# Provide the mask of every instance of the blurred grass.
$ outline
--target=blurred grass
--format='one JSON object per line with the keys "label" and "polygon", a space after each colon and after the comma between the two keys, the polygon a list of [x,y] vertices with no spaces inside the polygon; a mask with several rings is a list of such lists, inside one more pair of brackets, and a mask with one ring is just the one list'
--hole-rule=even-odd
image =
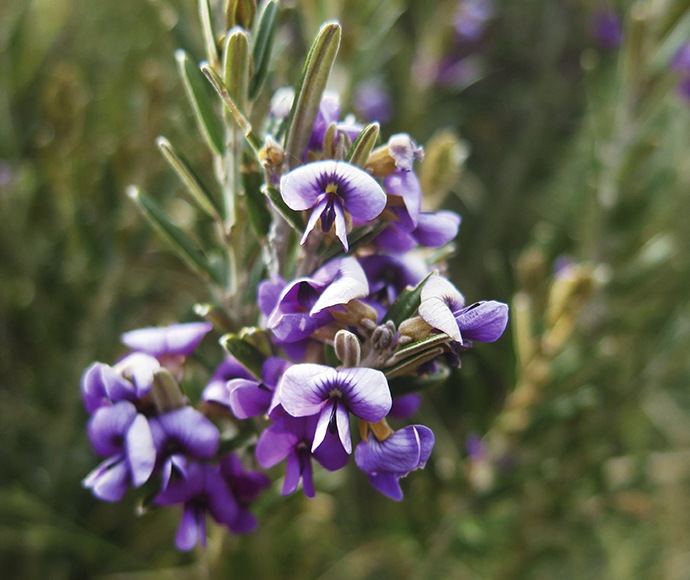
{"label": "blurred grass", "polygon": [[[516,272],[518,257],[532,250],[542,265],[532,291],[542,296],[558,256],[606,266],[607,279],[586,307],[575,333],[552,363],[552,375],[493,490],[482,494],[469,485],[464,441],[469,431],[487,432],[519,377],[510,337],[467,353],[460,373],[427,396],[418,420],[436,431],[437,445],[428,467],[404,481],[405,501],[399,505],[375,493],[354,466],[339,474],[318,473],[316,499],[279,496],[275,487],[256,507],[262,527],[252,536],[237,538],[213,532],[208,552],[188,555],[173,550],[176,510],[156,511],[136,519],[133,496],[118,505],[98,503],[79,484],[96,462],[84,433],[86,417],[79,399],[79,373],[92,360],[111,361],[122,352],[117,337],[127,329],[192,317],[191,305],[208,298],[203,287],[150,231],[124,195],[124,186],[135,182],[165,202],[178,221],[194,225],[194,216],[154,146],[157,134],[168,135],[202,173],[211,174],[175,72],[172,50],[181,47],[201,59],[194,1],[130,0],[96,3],[74,0],[9,0],[0,5],[0,568],[3,578],[247,578],[682,579],[690,577],[690,390],[690,316],[689,141],[690,109],[672,90],[674,79],[653,67],[652,54],[664,40],[672,13],[689,9],[686,2],[644,3],[644,42],[638,52],[628,36],[620,51],[600,51],[586,32],[592,3],[545,0],[496,3],[497,13],[478,48],[485,61],[484,79],[460,93],[418,83],[412,65],[422,47],[444,51],[450,42],[451,2],[395,1],[299,2],[305,13],[284,12],[272,89],[294,79],[306,46],[322,17],[341,17],[345,34],[334,82],[347,96],[357,80],[380,73],[390,87],[397,112],[383,133],[409,132],[422,143],[443,126],[457,127],[473,149],[451,205],[464,219],[451,274],[469,300],[492,298],[509,301],[522,286]],[[630,31],[630,2],[616,6]]]}

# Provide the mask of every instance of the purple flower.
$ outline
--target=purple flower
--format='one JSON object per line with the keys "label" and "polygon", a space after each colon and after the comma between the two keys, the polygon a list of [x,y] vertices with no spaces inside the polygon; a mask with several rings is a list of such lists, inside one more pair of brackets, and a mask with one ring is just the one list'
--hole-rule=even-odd
{"label": "purple flower", "polygon": [[600,9],[595,11],[591,18],[590,25],[591,34],[602,48],[611,49],[616,48],[621,45],[622,35],[622,26],[619,18],[615,11],[608,9]]}
{"label": "purple flower", "polygon": [[690,101],[690,41],[681,47],[675,55],[671,63],[671,68],[680,75],[680,81],[678,85],[678,92],[683,99]]}
{"label": "purple flower", "polygon": [[167,487],[174,467],[181,475],[186,475],[188,458],[200,459],[211,458],[216,454],[219,444],[219,432],[215,425],[201,413],[192,407],[186,406],[150,419],[150,425],[154,443],[157,451],[159,465],[162,464],[163,476],[163,488]]}
{"label": "purple flower", "polygon": [[209,392],[205,391],[203,395],[204,400],[212,401],[230,407],[233,413],[238,418],[243,419],[267,413],[269,409],[275,389],[283,373],[290,363],[276,357],[270,357],[264,362],[261,381],[252,378],[234,378],[226,382],[223,387]]}
{"label": "purple flower", "polygon": [[386,204],[386,196],[378,182],[369,174],[355,166],[344,162],[328,160],[306,164],[295,169],[282,177],[280,183],[281,196],[291,209],[298,211],[313,209],[301,241],[304,245],[309,234],[320,219],[322,232],[327,233],[335,226],[335,234],[340,240],[345,250],[348,251],[347,228],[348,216],[361,221],[373,220],[382,212]]}
{"label": "purple flower", "polygon": [[402,256],[382,255],[370,255],[358,259],[367,277],[370,292],[369,299],[379,302],[384,302],[386,306],[392,304],[400,293],[408,286],[415,287],[429,273],[429,269],[423,260],[409,255]]}
{"label": "purple flower", "polygon": [[506,304],[494,301],[478,302],[468,307],[464,307],[464,296],[447,280],[438,275],[434,275],[429,278],[422,290],[419,311],[420,317],[431,326],[446,333],[456,342],[463,343],[463,339],[491,342],[497,340],[502,334],[506,327],[508,319],[508,308]]}
{"label": "purple flower", "polygon": [[327,309],[335,306],[347,304],[350,300],[367,297],[369,290],[365,274],[356,259],[348,257],[331,261],[318,270],[311,278],[300,278],[285,286],[278,297],[277,303],[267,320],[267,325],[280,341],[293,342],[307,338],[317,330],[335,320]]}
{"label": "purple flower", "polygon": [[420,245],[426,247],[440,247],[452,241],[457,235],[461,220],[459,215],[451,211],[441,211],[434,213],[420,213],[417,218],[416,227],[411,226],[411,221],[406,215],[405,209],[401,207],[391,209],[401,220],[393,222],[372,241],[376,246],[392,253],[407,253]]}
{"label": "purple flower", "polygon": [[327,432],[333,434],[337,432],[343,447],[349,455],[352,451],[352,445],[350,435],[349,412],[361,419],[374,423],[379,421],[387,415],[392,405],[391,395],[385,375],[381,371],[367,368],[349,368],[338,371],[331,367],[315,364],[299,364],[291,367],[285,372],[277,394],[277,399],[282,405],[286,412],[294,417],[304,417],[318,414],[318,421],[312,447],[313,452],[323,442]]}
{"label": "purple flower", "polygon": [[99,455],[109,457],[87,476],[82,483],[84,487],[90,488],[95,496],[105,501],[119,501],[124,495],[130,483],[137,487],[146,482],[152,474],[156,460],[156,452],[149,424],[145,416],[137,413],[135,406],[130,401],[121,401],[111,405],[97,409],[88,425],[88,433],[95,450]]}
{"label": "purple flower", "polygon": [[171,482],[168,487],[159,493],[155,499],[155,503],[159,505],[170,505],[183,504],[183,514],[176,537],[176,546],[181,550],[187,551],[191,549],[199,542],[204,546],[206,545],[206,511],[210,513],[216,522],[230,527],[236,520],[238,513],[238,507],[237,502],[228,484],[220,472],[220,468],[216,465],[191,463],[187,468],[186,476]]}
{"label": "purple flower", "polygon": [[314,457],[322,466],[331,471],[344,467],[349,458],[336,435],[327,433],[323,441],[316,450],[312,451],[317,422],[317,417],[292,417],[282,410],[278,410],[273,424],[262,432],[256,447],[256,457],[262,467],[269,468],[287,458],[287,469],[282,492],[284,496],[295,491],[301,478],[305,494],[309,497],[315,496],[311,458]]}
{"label": "purple flower", "polygon": [[361,470],[368,474],[370,483],[379,491],[385,495],[397,501],[402,500],[403,495],[400,486],[399,479],[406,476],[413,470],[424,467],[431,453],[434,443],[434,436],[432,431],[426,427],[419,425],[404,427],[380,443],[374,436],[370,435],[367,441],[360,442],[355,451],[355,462]]}
{"label": "purple flower", "polygon": [[488,21],[493,15],[493,4],[491,0],[460,0],[455,18],[455,29],[456,33],[461,40],[469,42],[475,42],[479,40],[483,34]]}
{"label": "purple flower", "polygon": [[379,79],[369,79],[358,84],[355,90],[354,102],[357,110],[369,121],[378,121],[383,124],[390,119],[392,106],[390,95],[386,88],[385,84]]}
{"label": "purple flower", "polygon": [[202,400],[222,402],[226,400],[227,382],[233,379],[246,379],[250,380],[254,379],[251,373],[240,363],[233,356],[227,356],[217,369],[202,393]]}
{"label": "purple flower", "polygon": [[397,170],[391,175],[387,176],[384,183],[386,192],[391,196],[402,198],[406,210],[406,218],[409,220],[408,229],[415,229],[421,209],[421,201],[422,195],[420,182],[414,171],[410,168],[409,170]]}
{"label": "purple flower", "polygon": [[81,389],[86,408],[89,413],[93,413],[100,408],[119,401],[136,401],[146,396],[152,389],[154,372],[160,368],[158,360],[148,355],[141,353],[132,353],[124,358],[113,367],[99,362],[93,363],[84,371],[81,381]]}
{"label": "purple flower", "polygon": [[340,98],[338,94],[332,91],[325,91],[321,99],[318,112],[308,146],[308,149],[314,149],[318,150],[322,149],[324,136],[329,125],[334,122],[337,123],[340,113]]}
{"label": "purple flower", "polygon": [[196,323],[175,324],[167,327],[151,327],[134,330],[123,334],[121,338],[123,343],[132,349],[159,358],[165,355],[189,356],[196,348],[204,337],[213,327],[211,323],[200,322]]}
{"label": "purple flower", "polygon": [[421,396],[416,393],[409,393],[409,394],[394,398],[392,402],[392,406],[389,415],[397,419],[406,419],[415,414],[421,405]]}
{"label": "purple flower", "polygon": [[424,151],[423,147],[417,145],[416,142],[407,134],[401,133],[390,136],[388,143],[388,150],[395,163],[398,170],[408,172],[413,170],[415,160],[422,161],[424,157]]}
{"label": "purple flower", "polygon": [[258,525],[258,520],[249,510],[247,506],[255,501],[261,491],[270,486],[270,480],[265,474],[255,471],[245,471],[239,458],[233,454],[226,454],[218,460],[221,473],[228,484],[237,502],[237,515],[229,526],[232,532],[238,534],[248,533],[256,529]]}

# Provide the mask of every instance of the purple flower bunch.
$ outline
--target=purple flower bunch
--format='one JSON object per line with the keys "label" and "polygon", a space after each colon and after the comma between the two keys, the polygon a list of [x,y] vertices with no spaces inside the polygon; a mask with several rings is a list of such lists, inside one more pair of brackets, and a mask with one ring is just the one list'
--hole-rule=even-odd
{"label": "purple flower bunch", "polygon": [[81,389],[86,408],[91,415],[88,426],[88,434],[94,448],[105,460],[84,479],[83,484],[99,499],[112,502],[121,500],[130,486],[139,487],[157,477],[159,489],[153,501],[156,505],[183,505],[183,514],[175,544],[182,550],[189,550],[199,541],[204,545],[206,513],[235,533],[246,533],[256,528],[258,523],[247,507],[270,482],[265,474],[244,470],[238,457],[232,454],[218,456],[220,437],[219,429],[203,414],[189,404],[177,385],[185,359],[191,354],[212,327],[210,323],[190,323],[161,328],[146,328],[125,333],[121,339],[132,351],[113,366],[97,362],[88,367],[82,377]]}
{"label": "purple flower bunch", "polygon": [[[238,422],[250,422],[258,437],[243,448],[244,455],[253,448],[257,463],[266,470],[287,460],[282,494],[293,493],[301,483],[306,496],[314,497],[314,461],[331,472],[345,467],[351,455],[376,490],[397,501],[403,497],[399,479],[426,465],[435,442],[431,429],[421,425],[391,426],[390,422],[405,420],[414,414],[422,401],[416,390],[431,377],[445,378],[448,366],[459,365],[459,353],[471,347],[473,341],[495,341],[507,325],[508,306],[492,300],[467,306],[460,292],[438,272],[444,268],[432,252],[451,243],[458,231],[461,217],[449,211],[422,213],[422,191],[414,166],[423,159],[423,149],[406,134],[393,135],[384,146],[370,150],[357,166],[327,144],[344,139],[349,151],[365,129],[351,120],[341,124],[337,96],[325,93],[303,158],[309,161],[276,178],[281,199],[305,224],[299,235],[300,252],[292,270],[300,274],[288,280],[275,272],[257,286],[261,329],[222,337],[228,353],[204,389],[198,408],[191,405],[179,387],[186,360],[213,326],[209,323],[178,324],[165,328],[146,328],[126,333],[121,340],[133,351],[113,366],[95,362],[84,373],[81,390],[91,419],[87,430],[96,452],[106,460],[84,479],[84,485],[103,501],[119,501],[128,489],[158,479],[155,505],[182,505],[183,514],[176,542],[183,551],[205,540],[206,513],[236,534],[251,531],[258,523],[247,507],[270,482],[265,474],[244,471],[238,455],[220,453],[222,436],[211,418],[230,414]],[[353,444],[352,420],[356,420],[360,441]],[[273,101],[280,104],[286,96],[284,89]]]}
{"label": "purple flower bunch", "polygon": [[[285,87],[274,94],[260,134],[245,114],[261,82],[232,84],[240,77],[218,70],[215,42],[208,42],[210,63],[201,66],[243,133],[228,125],[226,139],[247,138],[227,152],[206,108],[198,120],[214,156],[224,193],[223,206],[197,182],[193,171],[167,140],[159,138],[159,146],[203,210],[216,219],[219,243],[213,261],[146,196],[135,191],[132,197],[206,280],[218,302],[195,310],[209,321],[135,330],[121,337],[131,352],[113,366],[96,362],[83,373],[82,392],[89,418],[88,434],[103,463],[85,478],[83,485],[104,501],[119,501],[130,488],[141,488],[150,505],[182,507],[176,545],[184,551],[205,540],[206,515],[236,534],[253,530],[258,522],[248,508],[271,482],[264,473],[244,469],[256,464],[268,470],[286,461],[281,493],[290,495],[301,485],[307,497],[315,496],[315,466],[334,472],[346,466],[351,456],[377,491],[399,502],[403,496],[400,479],[427,464],[434,445],[434,433],[426,426],[407,423],[421,405],[420,390],[445,379],[472,343],[496,341],[506,329],[509,307],[493,300],[466,305],[463,296],[442,274],[462,219],[452,211],[422,212],[422,187],[415,168],[424,158],[424,150],[408,134],[395,134],[377,148],[380,126],[376,121],[363,126],[351,115],[341,119],[340,96],[324,90],[340,37],[340,26],[332,21],[323,27],[311,50],[298,91]],[[198,400],[190,401],[182,392],[192,369],[189,358],[210,331],[217,332],[225,352]],[[248,27],[229,30],[225,43],[225,65],[246,54]],[[177,55],[191,100],[198,106],[191,75],[196,74],[183,54]],[[269,28],[279,9],[277,0],[266,2],[259,23]],[[246,243],[251,230],[257,235],[258,244]]]}

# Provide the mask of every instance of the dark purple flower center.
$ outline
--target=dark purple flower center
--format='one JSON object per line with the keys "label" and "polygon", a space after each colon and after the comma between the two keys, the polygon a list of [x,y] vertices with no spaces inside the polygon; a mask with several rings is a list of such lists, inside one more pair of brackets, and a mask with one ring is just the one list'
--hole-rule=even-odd
{"label": "dark purple flower center", "polygon": [[327,204],[320,217],[321,221],[321,228],[324,233],[328,233],[331,229],[335,221],[336,213],[335,204],[339,202],[338,195],[338,186],[330,182],[325,189],[325,194],[327,197]]}
{"label": "dark purple flower center", "polygon": [[298,288],[297,301],[300,307],[304,309],[306,312],[310,311],[318,299],[319,295],[318,291],[311,286],[308,282],[301,282]]}

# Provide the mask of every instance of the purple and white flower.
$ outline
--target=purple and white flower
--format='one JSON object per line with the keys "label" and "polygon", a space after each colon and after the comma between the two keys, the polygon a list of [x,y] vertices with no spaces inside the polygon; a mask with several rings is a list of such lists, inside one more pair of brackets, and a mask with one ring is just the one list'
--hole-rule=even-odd
{"label": "purple and white flower", "polygon": [[295,491],[302,480],[304,492],[309,497],[314,497],[313,469],[311,461],[312,457],[328,470],[334,471],[345,466],[349,458],[336,435],[328,432],[318,448],[312,451],[317,422],[317,416],[301,417],[294,417],[287,414],[284,410],[276,409],[274,423],[261,433],[256,449],[256,456],[260,465],[267,469],[279,463],[287,457],[287,467],[282,494],[287,495]]}
{"label": "purple and white flower", "polygon": [[361,470],[368,474],[370,483],[379,491],[385,495],[397,501],[402,500],[403,496],[400,486],[399,479],[408,475],[411,471],[424,467],[431,453],[434,443],[434,434],[429,428],[419,425],[406,427],[396,432],[381,442],[373,436],[369,436],[368,440],[360,442],[355,451],[355,462]]}
{"label": "purple and white flower", "polygon": [[505,330],[508,320],[508,308],[506,304],[494,301],[477,302],[466,308],[464,298],[451,282],[437,275],[432,275],[422,289],[419,314],[422,319],[434,328],[446,333],[456,342],[463,343],[464,339],[485,342],[491,342],[497,340]]}
{"label": "purple and white flower", "polygon": [[284,374],[276,396],[278,401],[289,415],[296,417],[319,416],[311,451],[316,450],[324,440],[328,431],[332,434],[337,433],[344,449],[349,454],[353,451],[350,435],[349,412],[361,419],[374,423],[384,418],[390,410],[392,403],[390,391],[385,375],[380,371],[368,368],[348,368],[339,371],[329,366],[308,363],[291,366]]}
{"label": "purple and white flower", "polygon": [[215,425],[201,413],[192,407],[186,406],[150,419],[149,422],[158,458],[158,464],[162,465],[163,479],[163,488],[167,487],[172,475],[173,469],[182,475],[186,475],[188,459],[206,459],[214,457],[219,447],[219,432]]}
{"label": "purple and white flower", "polygon": [[143,485],[153,473],[156,461],[156,452],[149,424],[145,416],[137,412],[136,407],[130,401],[120,401],[115,404],[98,408],[89,422],[88,433],[94,448],[98,454],[108,458],[87,476],[82,483],[84,487],[91,489],[94,495],[104,501],[118,501],[123,497],[131,483],[136,487]]}
{"label": "purple and white flower", "polygon": [[204,337],[213,327],[212,323],[202,322],[193,323],[175,324],[165,327],[148,327],[127,332],[122,335],[122,342],[134,351],[143,352],[159,359],[165,355],[189,356],[196,348]]}
{"label": "purple and white flower", "polygon": [[209,389],[205,390],[203,396],[204,400],[215,402],[229,407],[237,418],[244,419],[267,413],[271,404],[274,392],[279,381],[286,368],[290,366],[289,362],[276,357],[270,357],[263,363],[261,382],[252,377],[248,378],[234,378],[228,381],[220,388]]}
{"label": "purple and white flower", "polygon": [[159,505],[172,505],[183,504],[183,513],[176,537],[176,545],[180,550],[187,551],[192,549],[199,541],[202,546],[206,546],[206,511],[210,513],[216,522],[230,527],[236,520],[238,513],[238,504],[226,480],[222,475],[218,465],[191,463],[187,468],[186,476],[173,481],[162,491],[157,495],[154,501]]}
{"label": "purple and white flower", "polygon": [[367,297],[369,291],[366,275],[355,258],[334,259],[322,267],[310,278],[299,278],[284,287],[279,296],[276,305],[267,320],[267,325],[280,341],[293,342],[307,338],[317,330],[335,320],[327,309],[345,304],[354,299]]}
{"label": "purple and white flower", "polygon": [[323,233],[330,232],[333,227],[345,250],[349,249],[347,237],[349,217],[364,222],[372,220],[382,212],[386,204],[386,196],[380,185],[371,175],[355,166],[341,161],[326,160],[302,165],[282,177],[280,183],[281,194],[286,204],[295,211],[313,210],[300,243],[305,243],[309,234],[320,220]]}
{"label": "purple and white flower", "polygon": [[81,383],[81,392],[87,411],[92,414],[98,409],[123,400],[134,401],[142,399],[152,390],[153,384],[154,372],[160,368],[160,364],[156,358],[143,353],[132,353],[113,366],[98,362],[92,363],[83,373]]}

